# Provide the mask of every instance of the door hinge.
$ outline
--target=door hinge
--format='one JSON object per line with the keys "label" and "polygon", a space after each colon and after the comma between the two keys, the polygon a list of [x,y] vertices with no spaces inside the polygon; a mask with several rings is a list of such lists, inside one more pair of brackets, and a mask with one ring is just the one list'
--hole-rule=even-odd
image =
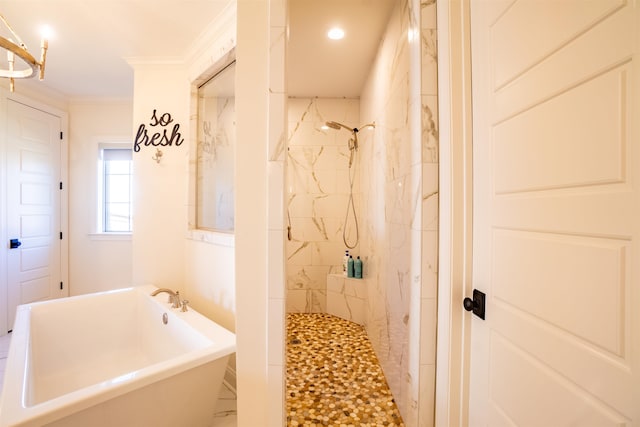
{"label": "door hinge", "polygon": [[60,135],[60,140],[63,140],[63,133],[61,130]]}
{"label": "door hinge", "polygon": [[61,232],[59,233],[60,239],[61,241],[63,238],[63,233]]}
{"label": "door hinge", "polygon": [[63,290],[64,286],[63,287],[63,282],[60,282],[60,290]]}
{"label": "door hinge", "polygon": [[59,184],[59,189],[62,190],[63,188],[63,184],[61,181]]}

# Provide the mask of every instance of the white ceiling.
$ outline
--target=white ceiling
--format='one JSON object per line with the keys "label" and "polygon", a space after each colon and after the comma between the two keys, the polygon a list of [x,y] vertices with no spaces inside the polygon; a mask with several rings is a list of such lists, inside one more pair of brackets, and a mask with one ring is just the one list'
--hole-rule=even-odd
{"label": "white ceiling", "polygon": [[[313,96],[326,97],[358,97],[370,69],[384,32],[392,9],[398,0],[289,0],[289,18],[290,24],[287,57],[288,67],[287,74],[289,95],[303,97]],[[327,39],[326,34],[332,26],[341,26],[345,31],[344,39],[337,41]]]}
{"label": "white ceiling", "polygon": [[[39,58],[40,27],[46,24],[52,28],[54,35],[50,38],[45,79],[42,83],[34,79],[16,81],[16,92],[23,84],[35,88],[45,86],[69,98],[102,97],[116,98],[131,97],[133,88],[133,73],[125,58],[181,60],[192,44],[231,0],[0,0],[0,11],[33,54]],[[290,94],[294,96],[317,96],[358,97],[395,0],[290,0],[290,36],[288,50],[288,82]],[[347,35],[340,43],[326,39],[326,30],[335,23],[342,25]],[[6,67],[6,55],[0,55],[0,66]],[[0,34],[10,38],[10,33],[2,26]]]}

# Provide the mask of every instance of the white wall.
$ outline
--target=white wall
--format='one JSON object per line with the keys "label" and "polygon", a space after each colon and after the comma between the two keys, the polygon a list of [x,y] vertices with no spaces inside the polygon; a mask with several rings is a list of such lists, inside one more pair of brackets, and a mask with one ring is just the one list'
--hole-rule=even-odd
{"label": "white wall", "polygon": [[192,48],[185,63],[167,63],[131,61],[134,71],[134,92],[133,125],[135,134],[142,123],[150,133],[162,130],[162,126],[150,127],[150,119],[154,108],[158,114],[170,113],[173,120],[166,128],[169,136],[175,124],[179,124],[181,136],[185,140],[179,145],[158,147],[164,153],[159,164],[152,159],[156,146],[141,146],[139,152],[133,154],[135,183],[134,198],[133,275],[135,284],[151,283],[157,286],[177,289],[193,308],[231,331],[236,331],[235,251],[233,235],[194,230],[195,208],[195,172],[197,136],[197,89],[192,83],[197,82],[219,64],[226,61],[235,44],[235,4],[230,1],[230,7],[217,19]]}
{"label": "white wall", "polygon": [[183,294],[185,235],[187,211],[187,186],[188,178],[187,163],[189,144],[189,101],[190,87],[184,67],[180,64],[139,63],[134,65],[134,101],[133,116],[134,130],[144,124],[150,133],[163,132],[163,126],[151,126],[154,109],[158,115],[169,113],[173,122],[164,127],[170,135],[175,124],[180,125],[181,138],[186,141],[179,145],[160,147],[163,153],[162,160],[158,163],[152,159],[157,147],[141,146],[140,151],[133,153],[134,174],[133,251],[133,281],[135,285],[148,284],[180,290]]}
{"label": "white wall", "polygon": [[[236,168],[236,222],[234,242],[227,246],[209,247],[215,239],[189,232],[186,224],[193,207],[192,195],[187,193],[191,163],[187,146],[165,148],[162,162],[158,165],[150,159],[154,151],[143,147],[140,153],[134,153],[136,185],[133,250],[133,283],[153,282],[157,285],[178,287],[203,310],[216,319],[214,303],[226,307],[225,296],[230,294],[235,282],[235,331],[237,336],[238,427],[251,427],[261,425],[282,426],[284,421],[284,153],[286,131],[286,94],[284,90],[284,56],[285,50],[286,0],[239,0],[237,4],[237,42],[236,91],[237,133]],[[192,87],[188,84],[216,60],[228,53],[228,33],[221,37],[210,39],[203,49],[195,49],[194,60],[185,67],[168,64],[134,63],[134,128],[148,120],[152,109],[171,112],[176,122],[185,124],[185,138],[194,138],[187,129],[188,120],[193,120]],[[231,323],[231,309],[221,317],[220,323]]]}
{"label": "white wall", "polygon": [[233,268],[235,260],[233,246],[215,245],[194,240],[187,240],[185,250],[185,295],[193,308],[229,330],[235,331],[235,276]]}
{"label": "white wall", "polygon": [[[20,97],[23,96],[27,99],[59,110],[67,112],[69,107],[69,98],[59,92],[47,88],[36,78],[32,79],[17,79],[15,82],[14,94]],[[9,79],[0,79],[0,87],[9,91]]]}
{"label": "white wall", "polygon": [[[235,240],[233,234],[196,230],[196,193],[197,169],[198,121],[197,86],[233,59],[233,52],[236,42],[236,3],[231,1],[224,12],[215,20],[192,48],[187,61],[187,78],[191,85],[189,113],[190,117],[189,151],[185,165],[188,177],[188,184],[185,190],[188,195],[187,216],[184,220],[185,240],[184,265],[184,293],[193,308],[231,331],[236,332]],[[235,366],[235,361],[233,357],[229,365]]]}
{"label": "white wall", "polygon": [[440,201],[439,208],[438,277],[437,368],[436,373],[435,426],[468,425],[468,401],[464,391],[468,384],[468,352],[471,317],[462,309],[460,301],[471,288],[471,227],[472,195],[466,189],[472,188],[471,173],[472,144],[471,95],[470,39],[469,34],[469,1],[438,1],[437,12],[439,115],[440,155],[439,169]]}
{"label": "white wall", "polygon": [[[284,238],[284,174],[287,100],[284,79],[286,43],[286,0],[238,0],[238,13],[237,81],[236,88],[238,143],[236,173],[237,179],[236,218],[237,352],[238,370],[238,427],[271,426],[278,427],[284,425]],[[248,260],[249,268],[240,260]]]}
{"label": "white wall", "polygon": [[238,262],[236,268],[237,320],[236,324],[237,342],[238,399],[238,427],[263,425],[267,417],[267,327],[268,323],[267,310],[268,293],[267,289],[267,197],[268,93],[268,1],[238,0],[238,31],[236,91],[237,133],[238,146],[236,152],[236,252],[239,260],[245,260],[250,267]]}
{"label": "white wall", "polygon": [[132,245],[130,237],[105,237],[96,234],[98,143],[103,142],[132,142],[132,100],[94,100],[92,101],[72,101],[69,106],[69,180],[68,184],[69,199],[69,282],[71,295],[76,295],[131,286],[132,276]]}

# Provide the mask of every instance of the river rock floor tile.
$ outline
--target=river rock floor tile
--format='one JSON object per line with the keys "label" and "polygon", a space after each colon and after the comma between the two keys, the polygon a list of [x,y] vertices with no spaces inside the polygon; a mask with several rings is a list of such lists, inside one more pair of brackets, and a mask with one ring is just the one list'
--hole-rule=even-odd
{"label": "river rock floor tile", "polygon": [[363,426],[404,426],[403,422],[376,356],[363,327],[357,324],[328,314],[316,313],[309,314],[291,313],[287,315],[286,376],[286,406],[288,426]]}

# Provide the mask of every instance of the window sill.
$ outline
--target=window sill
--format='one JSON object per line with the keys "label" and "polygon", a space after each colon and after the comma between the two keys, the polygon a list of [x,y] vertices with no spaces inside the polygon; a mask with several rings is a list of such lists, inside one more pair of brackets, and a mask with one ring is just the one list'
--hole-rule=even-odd
{"label": "window sill", "polygon": [[90,240],[101,241],[132,241],[132,233],[107,232],[102,233],[90,233],[89,236]]}
{"label": "window sill", "polygon": [[198,229],[192,229],[187,231],[187,238],[191,240],[198,241],[206,243],[220,246],[233,247],[235,246],[235,236],[233,233],[229,233],[210,231]]}

